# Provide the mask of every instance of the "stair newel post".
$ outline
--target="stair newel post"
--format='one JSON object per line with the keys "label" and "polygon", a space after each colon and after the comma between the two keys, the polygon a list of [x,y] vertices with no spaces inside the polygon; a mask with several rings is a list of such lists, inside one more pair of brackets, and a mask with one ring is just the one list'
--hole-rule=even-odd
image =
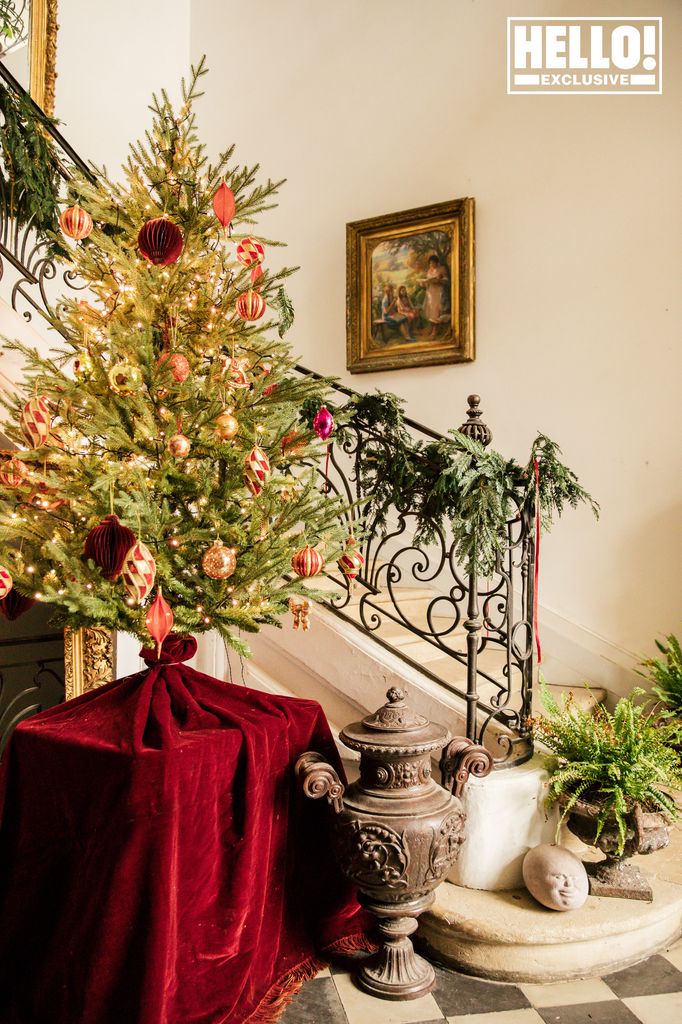
{"label": "stair newel post", "polygon": [[[467,737],[475,743],[477,739],[477,714],[479,698],[477,686],[477,663],[480,631],[482,627],[478,596],[478,574],[472,571],[468,576],[468,591],[467,618],[464,623],[467,633]],[[459,427],[459,432],[477,441],[485,447],[489,445],[492,439],[492,432],[485,422],[481,421],[480,396],[473,394],[468,396],[467,421]]]}

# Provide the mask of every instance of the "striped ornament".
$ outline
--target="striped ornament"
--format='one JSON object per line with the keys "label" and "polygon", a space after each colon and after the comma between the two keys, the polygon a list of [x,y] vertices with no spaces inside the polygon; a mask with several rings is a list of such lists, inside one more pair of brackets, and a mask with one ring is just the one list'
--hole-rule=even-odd
{"label": "striped ornament", "polygon": [[51,428],[51,421],[48,404],[48,399],[44,396],[35,396],[24,405],[20,419],[20,428],[26,440],[31,447],[39,447],[47,442]]}
{"label": "striped ornament", "polygon": [[309,546],[304,546],[293,555],[291,562],[292,568],[297,575],[304,578],[312,577],[320,573],[324,565],[324,560],[322,555],[315,549]]}
{"label": "striped ornament", "polygon": [[26,478],[29,472],[28,466],[22,461],[13,455],[0,469],[0,482],[6,486],[13,489],[19,488]]}
{"label": "striped ornament", "polygon": [[264,315],[266,308],[266,303],[262,296],[257,292],[251,290],[241,294],[237,299],[235,305],[236,312],[241,319],[245,321],[254,321],[259,319]]}
{"label": "striped ornament", "polygon": [[12,589],[13,583],[11,575],[5,567],[0,566],[0,600],[4,599]]}
{"label": "striped ornament", "polygon": [[246,267],[251,267],[255,264],[260,264],[264,261],[265,252],[263,244],[257,239],[249,236],[238,242],[236,248],[236,257],[241,264]]}
{"label": "striped ornament", "polygon": [[338,560],[339,567],[348,580],[352,582],[361,572],[365,562],[365,558],[357,547],[357,542],[351,533],[347,539],[345,551]]}
{"label": "striped ornament", "polygon": [[156,572],[156,563],[151,553],[144,543],[137,540],[128,551],[123,561],[122,578],[124,587],[130,598],[138,604],[144,600],[153,588]]}
{"label": "striped ornament", "polygon": [[64,210],[59,217],[59,222],[61,229],[65,235],[75,240],[81,240],[89,236],[93,228],[93,221],[91,215],[77,204]]}
{"label": "striped ornament", "polygon": [[254,496],[258,496],[261,492],[264,485],[269,481],[271,474],[271,469],[269,460],[266,454],[259,446],[255,446],[248,454],[244,461],[244,483]]}

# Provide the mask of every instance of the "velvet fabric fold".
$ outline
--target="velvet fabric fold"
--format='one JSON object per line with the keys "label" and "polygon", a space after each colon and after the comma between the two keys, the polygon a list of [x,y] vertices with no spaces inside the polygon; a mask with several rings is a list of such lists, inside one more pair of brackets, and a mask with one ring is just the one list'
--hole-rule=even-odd
{"label": "velvet fabric fold", "polygon": [[318,968],[323,950],[368,946],[364,936],[367,920],[336,866],[323,825],[323,807],[299,797],[292,770],[300,753],[315,748],[342,772],[340,761],[321,707],[316,702],[275,696],[219,681],[178,662],[192,654],[169,638],[160,660],[147,669],[35,716],[15,729],[0,770],[0,1021],[4,1024],[234,1024],[275,1020],[296,985]]}

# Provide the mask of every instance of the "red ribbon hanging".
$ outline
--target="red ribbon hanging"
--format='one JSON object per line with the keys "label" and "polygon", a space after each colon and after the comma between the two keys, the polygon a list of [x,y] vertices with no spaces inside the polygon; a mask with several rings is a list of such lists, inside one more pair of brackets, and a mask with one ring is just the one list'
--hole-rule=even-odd
{"label": "red ribbon hanging", "polygon": [[539,483],[539,462],[535,458],[534,463],[536,492],[535,499],[536,514],[535,531],[534,588],[533,613],[533,625],[536,643],[537,657],[538,664],[542,663],[542,653],[539,633],[538,610],[539,572],[540,549],[541,517]]}

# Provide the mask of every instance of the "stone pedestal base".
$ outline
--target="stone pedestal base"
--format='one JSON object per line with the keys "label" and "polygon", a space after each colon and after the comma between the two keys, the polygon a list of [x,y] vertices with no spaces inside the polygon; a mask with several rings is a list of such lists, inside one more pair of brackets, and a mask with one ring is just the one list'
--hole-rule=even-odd
{"label": "stone pedestal base", "polygon": [[525,889],[498,893],[470,890],[444,882],[436,892],[436,903],[420,918],[417,944],[430,958],[475,976],[510,982],[546,983],[577,978],[597,977],[633,964],[671,944],[682,932],[682,885],[649,877],[653,893],[652,903],[589,896],[584,907],[576,911],[558,913],[542,908]]}
{"label": "stone pedestal base", "polygon": [[373,995],[384,999],[397,1000],[417,999],[429,993],[435,985],[435,973],[432,965],[415,952],[410,936],[417,928],[416,916],[434,903],[433,893],[417,899],[399,904],[388,904],[373,900],[360,892],[360,901],[378,920],[378,930],[382,943],[380,950],[362,964],[356,976],[358,986]]}

